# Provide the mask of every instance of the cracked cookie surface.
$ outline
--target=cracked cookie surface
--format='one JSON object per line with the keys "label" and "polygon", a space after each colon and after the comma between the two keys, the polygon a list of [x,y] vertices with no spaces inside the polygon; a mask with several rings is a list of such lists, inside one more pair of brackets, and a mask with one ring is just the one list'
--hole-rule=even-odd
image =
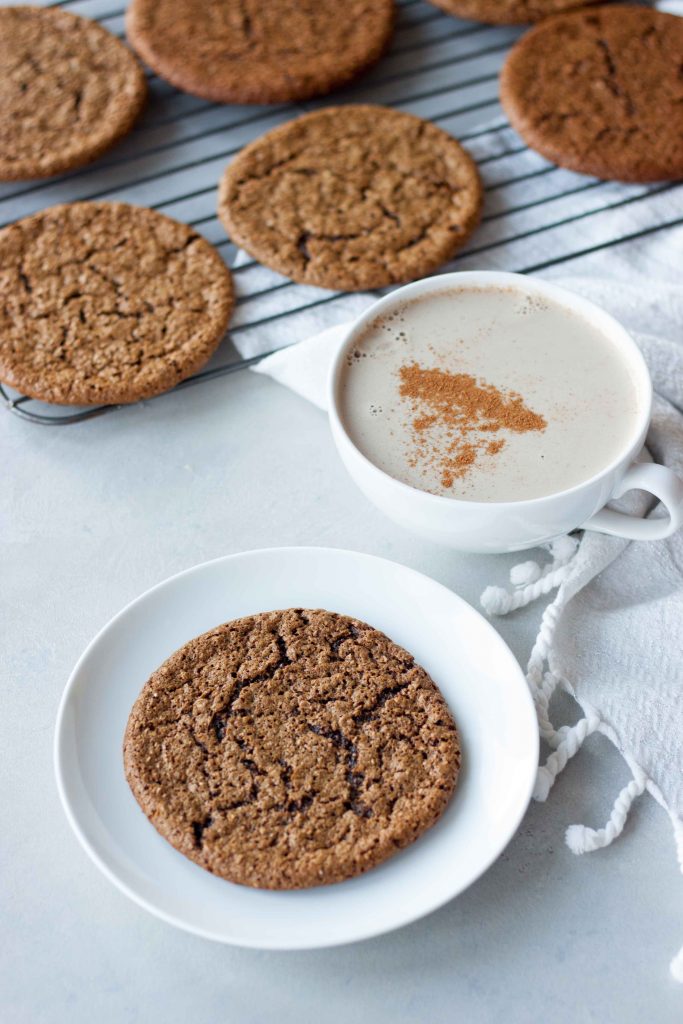
{"label": "cracked cookie surface", "polygon": [[600,0],[428,0],[433,4],[448,13],[461,18],[492,24],[512,24],[534,22],[569,10],[587,6]]}
{"label": "cracked cookie surface", "polygon": [[135,56],[116,37],[96,23],[62,10],[28,7],[2,7],[0,16],[0,180],[20,180],[54,175],[92,161],[114,144],[131,129],[144,104],[147,92],[145,75]]}
{"label": "cracked cookie surface", "polygon": [[523,36],[508,56],[501,75],[501,100],[512,125],[532,148],[559,165],[601,178],[641,182],[683,178],[683,76],[680,69],[683,52],[683,18],[640,7],[616,5],[590,9],[550,19]]}
{"label": "cracked cookie surface", "polygon": [[126,777],[139,804],[153,825],[176,849],[212,873],[239,884],[268,889],[296,889],[340,881],[362,873],[415,840],[439,818],[453,792],[461,762],[457,730],[444,699],[428,675],[407,652],[364,622],[322,610],[287,609],[238,619],[211,630],[175,652],[149,679],[132,709],[123,743]]}
{"label": "cracked cookie surface", "polygon": [[193,230],[154,211],[125,204],[84,202],[52,207],[0,230],[0,379],[25,394],[49,402],[80,405],[126,403],[160,394],[198,370],[209,358],[224,334],[233,304],[232,277],[216,250]]}
{"label": "cracked cookie surface", "polygon": [[479,220],[483,192],[474,162],[451,135],[415,116],[377,106],[352,105],[310,113],[274,130],[247,146],[226,169],[219,191],[219,215],[231,238],[262,263],[298,282],[346,291],[371,289],[424,276],[452,257],[465,242]]}
{"label": "cracked cookie surface", "polygon": [[379,59],[391,39],[394,17],[393,0],[293,0],[172,0],[133,0],[126,17],[127,36],[138,53],[159,75],[185,91],[218,102],[263,104],[299,100],[328,92],[357,77]]}

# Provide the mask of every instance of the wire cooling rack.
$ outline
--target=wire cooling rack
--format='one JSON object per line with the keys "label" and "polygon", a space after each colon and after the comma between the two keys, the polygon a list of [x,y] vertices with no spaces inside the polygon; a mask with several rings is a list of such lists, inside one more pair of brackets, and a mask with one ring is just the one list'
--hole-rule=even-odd
{"label": "wire cooling rack", "polygon": [[[485,26],[452,18],[420,0],[398,0],[397,30],[389,53],[366,77],[343,91],[313,102],[262,108],[215,104],[182,93],[149,72],[150,97],[146,112],[131,135],[96,164],[48,181],[0,186],[0,227],[55,203],[89,199],[119,200],[145,205],[192,225],[214,244],[233,271],[238,299],[229,335],[206,369],[177,386],[174,391],[243,369],[279,347],[319,329],[322,312],[331,324],[347,317],[344,295],[296,284],[237,252],[216,216],[216,186],[226,164],[245,144],[294,116],[327,104],[351,102],[381,103],[429,119],[462,141],[479,164],[486,194],[482,225],[456,259],[443,269],[501,269],[531,273],[683,223],[683,184],[627,185],[593,179],[557,168],[526,147],[508,125],[498,100],[497,76],[507,51],[523,30],[515,27]],[[118,407],[105,406],[76,410],[43,404],[0,385],[0,394],[11,412],[35,423],[65,425],[100,415]],[[124,36],[124,8],[114,0],[65,0],[55,5],[95,19],[120,38]],[[235,344],[244,357],[235,358]]]}

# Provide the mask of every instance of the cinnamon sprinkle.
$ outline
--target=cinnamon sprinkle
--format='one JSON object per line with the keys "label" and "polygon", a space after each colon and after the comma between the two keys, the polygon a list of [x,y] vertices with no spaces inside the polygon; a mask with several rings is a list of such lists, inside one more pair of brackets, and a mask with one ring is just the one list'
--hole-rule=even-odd
{"label": "cinnamon sprinkle", "polygon": [[[399,368],[400,395],[410,401],[414,417],[412,421],[414,449],[408,458],[414,466],[421,461],[438,468],[441,474],[441,483],[444,488],[451,488],[455,480],[463,478],[482,456],[496,456],[505,446],[505,438],[491,439],[485,435],[504,430],[520,433],[545,430],[547,423],[545,418],[529,409],[520,394],[512,391],[506,392],[467,373],[450,373],[438,368],[427,368],[413,362]],[[437,439],[430,438],[429,431],[435,426],[441,429]]]}

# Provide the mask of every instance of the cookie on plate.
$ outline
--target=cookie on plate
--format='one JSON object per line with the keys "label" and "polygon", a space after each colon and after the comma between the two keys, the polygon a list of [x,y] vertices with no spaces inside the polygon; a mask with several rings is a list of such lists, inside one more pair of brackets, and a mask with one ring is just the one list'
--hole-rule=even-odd
{"label": "cookie on plate", "polygon": [[411,280],[428,274],[452,257],[464,243],[479,221],[483,192],[475,163],[455,139],[441,129],[410,114],[376,106],[350,105],[310,113],[271,131],[247,146],[226,169],[219,191],[219,215],[231,238],[260,262],[297,282],[345,291],[366,290]]}
{"label": "cookie on plate", "polygon": [[291,609],[258,614],[228,622],[185,644],[150,677],[132,709],[123,742],[126,776],[139,805],[161,835],[198,865],[232,882],[264,889],[297,889],[341,881],[368,870],[415,840],[440,817],[454,789],[460,765],[459,737],[447,705],[432,680],[405,650],[362,621],[322,610]]}
{"label": "cookie on plate", "polygon": [[462,18],[492,24],[510,24],[534,22],[568,10],[584,7],[600,0],[428,0],[433,4],[449,14]]}
{"label": "cookie on plate", "polygon": [[116,37],[94,22],[59,9],[30,7],[1,7],[0,16],[0,180],[32,179],[54,175],[94,160],[130,131],[144,104],[147,92],[145,75],[135,56]]}
{"label": "cookie on plate", "polygon": [[513,127],[532,148],[559,165],[601,178],[641,182],[683,178],[683,76],[680,69],[683,52],[683,18],[645,8],[620,4],[588,9],[545,21],[523,36],[508,56],[501,75],[501,100]]}
{"label": "cookie on plate", "polygon": [[151,210],[121,203],[85,202],[52,207],[0,230],[0,380],[34,398],[56,403],[80,405],[128,403],[164,392],[199,369],[207,361],[224,334],[234,302],[231,275],[216,250],[192,229]]}
{"label": "cookie on plate", "polygon": [[394,0],[270,0],[256,3],[251,0],[134,0],[127,11],[126,26],[129,41],[136,51],[158,74],[182,90],[215,102],[263,104],[299,100],[328,92],[356,78],[379,59],[390,41],[394,20]]}

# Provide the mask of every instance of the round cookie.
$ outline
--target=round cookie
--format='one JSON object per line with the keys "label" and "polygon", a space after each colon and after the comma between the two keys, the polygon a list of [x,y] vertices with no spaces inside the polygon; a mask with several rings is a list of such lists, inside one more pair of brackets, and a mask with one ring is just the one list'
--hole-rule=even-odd
{"label": "round cookie", "polygon": [[600,0],[428,0],[434,5],[451,15],[462,18],[492,24],[511,24],[535,22],[562,12],[587,6]]}
{"label": "round cookie", "polygon": [[126,17],[127,36],[135,50],[158,74],[182,90],[215,102],[264,104],[300,100],[329,92],[357,77],[379,59],[389,43],[394,23],[394,0],[269,0],[265,3],[260,0],[133,0]]}
{"label": "round cookie", "polygon": [[129,131],[144,105],[147,92],[145,76],[135,56],[113,35],[94,22],[59,9],[30,7],[0,7],[0,180],[32,179],[54,175],[94,160]]}
{"label": "round cookie", "polygon": [[199,369],[209,358],[223,336],[233,304],[232,277],[215,249],[192,229],[151,210],[120,203],[86,202],[51,207],[0,231],[0,380],[29,396],[49,402],[79,405],[128,403],[164,392]]}
{"label": "round cookie", "polygon": [[298,889],[340,881],[367,871],[413,841],[439,818],[452,794],[459,770],[460,750],[456,728],[445,701],[428,675],[406,651],[363,622],[323,610],[288,609],[249,616],[221,625],[178,649],[148,680],[133,707],[123,741],[126,777],[140,806],[158,832],[178,850],[204,868],[232,882],[264,889]]}
{"label": "round cookie", "polygon": [[467,239],[481,217],[482,188],[474,162],[451,135],[415,116],[377,106],[351,105],[312,112],[273,130],[246,147],[226,169],[219,191],[219,216],[232,239],[262,263],[300,283],[347,291],[372,289],[425,276],[451,258]]}
{"label": "round cookie", "polygon": [[501,100],[512,125],[531,147],[560,166],[602,178],[641,182],[683,178],[683,77],[680,70],[683,51],[683,18],[636,6],[612,5],[577,12],[548,20],[524,35],[509,54],[501,75]]}

